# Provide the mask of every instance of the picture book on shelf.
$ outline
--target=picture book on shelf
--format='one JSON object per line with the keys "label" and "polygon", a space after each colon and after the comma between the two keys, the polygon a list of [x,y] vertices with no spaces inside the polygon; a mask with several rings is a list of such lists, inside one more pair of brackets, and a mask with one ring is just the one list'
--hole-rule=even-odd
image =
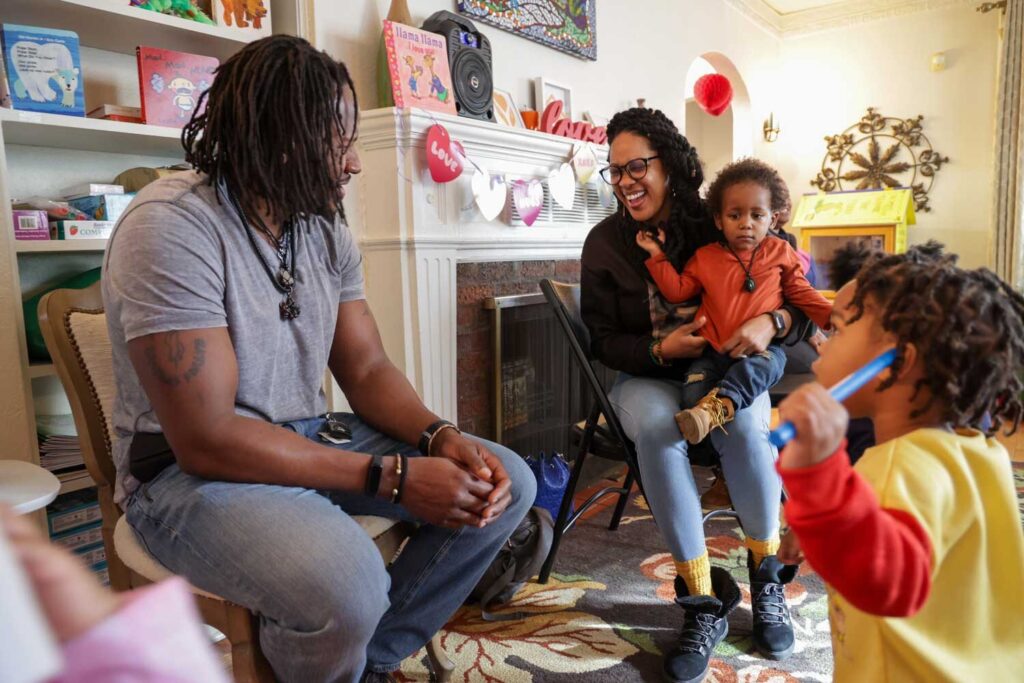
{"label": "picture book on shelf", "polygon": [[78,35],[70,31],[9,24],[3,24],[0,30],[0,45],[3,51],[4,79],[0,100],[10,99],[11,106],[18,110],[79,116],[85,115],[84,93]]}
{"label": "picture book on shelf", "polygon": [[269,0],[212,0],[212,18],[220,26],[234,29],[247,35],[257,37],[265,37],[271,34],[271,20]]}
{"label": "picture book on shelf", "polygon": [[448,60],[446,41],[444,36],[386,20],[384,24],[384,38],[394,102],[397,107],[417,107],[457,115]]}
{"label": "picture book on shelf", "polygon": [[139,78],[142,120],[147,124],[181,128],[188,122],[197,106],[201,94],[211,86],[219,61],[215,58],[150,47],[140,46],[136,49]]}

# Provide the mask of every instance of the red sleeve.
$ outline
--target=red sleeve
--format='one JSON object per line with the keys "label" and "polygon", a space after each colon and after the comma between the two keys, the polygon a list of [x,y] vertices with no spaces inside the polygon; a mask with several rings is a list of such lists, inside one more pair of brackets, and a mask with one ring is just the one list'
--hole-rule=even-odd
{"label": "red sleeve", "polygon": [[647,259],[645,263],[661,294],[671,303],[681,303],[689,300],[700,294],[703,289],[698,274],[698,259],[696,255],[688,261],[683,273],[678,273],[664,254],[660,254]]}
{"label": "red sleeve", "polygon": [[806,558],[823,579],[855,607],[870,614],[888,617],[912,617],[924,604],[930,591],[932,567],[932,546],[929,536],[915,517],[902,510],[882,508],[872,488],[851,466],[844,441],[839,450],[827,459],[810,467],[779,470],[789,498],[785,504],[786,519],[799,539]]}
{"label": "red sleeve", "polygon": [[782,252],[782,273],[781,280],[785,302],[797,307],[816,323],[821,329],[829,329],[832,304],[823,295],[810,284],[803,272],[803,268],[795,251],[784,240],[781,246]]}

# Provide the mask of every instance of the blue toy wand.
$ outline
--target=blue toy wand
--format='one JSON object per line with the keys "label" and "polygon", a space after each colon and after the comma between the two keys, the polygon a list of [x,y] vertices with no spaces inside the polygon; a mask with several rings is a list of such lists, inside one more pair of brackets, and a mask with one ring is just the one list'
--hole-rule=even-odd
{"label": "blue toy wand", "polygon": [[[859,369],[855,371],[832,387],[829,391],[830,395],[838,402],[842,402],[855,393],[882,371],[892,365],[897,356],[896,349],[890,349]],[[779,449],[796,436],[796,430],[794,425],[787,421],[770,433],[770,441]]]}

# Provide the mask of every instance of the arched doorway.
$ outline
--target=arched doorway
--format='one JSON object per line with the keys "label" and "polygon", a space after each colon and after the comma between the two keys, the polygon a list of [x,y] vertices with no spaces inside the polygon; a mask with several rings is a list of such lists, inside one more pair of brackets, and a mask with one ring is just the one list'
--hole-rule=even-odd
{"label": "arched doorway", "polygon": [[[684,134],[698,152],[705,165],[706,182],[710,182],[724,165],[738,158],[751,155],[753,151],[753,137],[752,116],[748,91],[742,78],[732,61],[722,53],[708,52],[695,59],[688,69],[685,88]],[[720,73],[729,79],[734,92],[731,106],[718,117],[706,113],[693,99],[693,85],[700,77],[711,73]]]}

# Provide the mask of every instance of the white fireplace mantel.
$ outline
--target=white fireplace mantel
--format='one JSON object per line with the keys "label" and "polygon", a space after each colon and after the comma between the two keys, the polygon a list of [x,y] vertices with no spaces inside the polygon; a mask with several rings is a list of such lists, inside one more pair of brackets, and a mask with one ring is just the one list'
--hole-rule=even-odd
{"label": "white fireplace mantel", "polygon": [[[364,258],[367,297],[376,317],[389,357],[402,369],[433,412],[456,421],[456,264],[462,262],[578,259],[586,233],[610,211],[600,206],[595,178],[587,187],[577,186],[576,204],[571,212],[553,205],[546,191],[544,211],[532,227],[526,227],[510,208],[493,222],[486,221],[474,205],[470,187],[472,165],[457,181],[439,185],[430,178],[425,155],[426,130],[440,122],[464,147],[468,157],[491,172],[510,178],[544,178],[572,156],[575,141],[542,133],[424,111],[388,108],[363,112],[358,132],[363,171],[359,178],[357,234]],[[606,148],[596,148],[599,162],[606,158]]]}

